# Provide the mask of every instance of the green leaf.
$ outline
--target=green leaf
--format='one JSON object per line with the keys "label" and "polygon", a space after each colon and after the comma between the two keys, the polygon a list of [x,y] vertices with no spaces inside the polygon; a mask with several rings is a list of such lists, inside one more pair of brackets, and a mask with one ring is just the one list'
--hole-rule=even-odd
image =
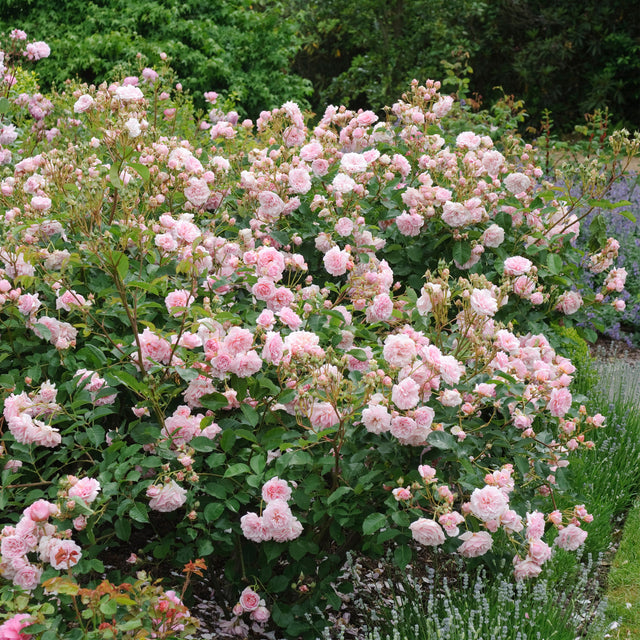
{"label": "green leaf", "polygon": [[118,380],[124,384],[131,389],[140,393],[144,394],[147,390],[145,385],[139,381],[131,374],[124,370],[116,370],[118,369],[108,372],[112,375]]}
{"label": "green leaf", "polygon": [[190,441],[189,444],[195,451],[200,452],[210,452],[214,450],[217,446],[216,442],[204,436],[197,436]]}
{"label": "green leaf", "polygon": [[201,557],[207,556],[212,554],[214,550],[213,542],[208,538],[200,538],[197,543],[197,555]]}
{"label": "green leaf", "polygon": [[277,575],[272,578],[268,583],[268,588],[269,592],[278,593],[284,591],[288,586],[291,580],[285,575]]}
{"label": "green leaf", "polygon": [[236,440],[236,435],[232,429],[228,429],[222,432],[220,439],[220,446],[224,452],[228,452],[233,446]]}
{"label": "green leaf", "polygon": [[250,461],[250,466],[256,475],[261,475],[263,472],[266,465],[266,457],[262,454],[258,454],[253,456]]}
{"label": "green leaf", "polygon": [[406,545],[399,545],[394,552],[394,562],[398,567],[402,569],[411,561],[412,557],[412,551],[410,547]]}
{"label": "green leaf", "polygon": [[376,531],[387,525],[387,519],[385,515],[381,513],[372,513],[364,520],[362,528],[364,535],[370,535]]}
{"label": "green leaf", "polygon": [[307,554],[314,555],[318,553],[319,548],[317,544],[311,540],[309,540],[302,538],[298,538],[289,545],[289,551],[292,557],[297,561],[299,560]]}
{"label": "green leaf", "polygon": [[241,463],[237,463],[228,467],[222,477],[227,478],[234,477],[241,474],[247,474],[251,471],[248,465]]}
{"label": "green leaf", "polygon": [[310,453],[302,450],[298,450],[291,454],[287,461],[289,465],[308,465],[312,463],[313,459]]}
{"label": "green leaf", "polygon": [[365,362],[369,359],[365,351],[361,349],[352,349],[348,352],[348,356],[349,355],[358,360],[358,361]]}
{"label": "green leaf", "polygon": [[215,392],[208,394],[204,395],[199,399],[201,403],[204,407],[213,411],[226,407],[229,403],[229,401],[224,395],[220,393]]}
{"label": "green leaf", "polygon": [[[48,625],[40,624],[33,624],[28,626],[21,629],[20,633],[12,637],[20,638],[18,637],[26,637],[26,633],[30,635],[46,631],[49,627]],[[9,638],[9,635],[5,636]],[[21,633],[24,632],[24,635]]]}
{"label": "green leaf", "polygon": [[332,504],[340,499],[348,493],[354,492],[352,488],[347,486],[341,486],[336,489],[329,497],[326,504]]}
{"label": "green leaf", "polygon": [[617,212],[614,212],[626,218],[635,224],[636,222],[636,218],[631,212],[627,211],[621,211]]}
{"label": "green leaf", "polygon": [[102,613],[107,616],[112,616],[116,614],[117,608],[117,604],[115,601],[108,599],[104,600],[104,598],[100,603],[99,608]]}
{"label": "green leaf", "polygon": [[471,245],[467,242],[455,242],[453,249],[453,257],[456,262],[461,265],[466,263],[470,259],[471,255]]}
{"label": "green leaf", "polygon": [[132,519],[138,522],[143,523],[149,523],[148,512],[147,507],[143,504],[138,502],[129,510],[129,514]]}
{"label": "green leaf", "polygon": [[125,280],[126,275],[128,274],[129,268],[129,262],[128,258],[124,253],[120,252],[113,252],[111,256],[112,261],[115,268],[121,280]]}
{"label": "green leaf", "polygon": [[207,523],[213,522],[221,516],[224,511],[224,505],[219,502],[214,502],[206,505],[203,512],[204,518]]}
{"label": "green leaf", "polygon": [[111,167],[108,175],[110,180],[111,186],[116,189],[121,189],[124,185],[119,175],[120,173],[118,164],[113,164]]}
{"label": "green leaf", "polygon": [[595,252],[600,250],[605,246],[607,238],[607,228],[605,219],[601,214],[597,214],[593,219],[589,227],[589,239],[588,246],[590,251]]}
{"label": "green leaf", "polygon": [[148,167],[142,164],[138,163],[130,163],[129,166],[137,172],[140,176],[144,182],[148,182],[150,178],[150,171]]}
{"label": "green leaf", "polygon": [[547,266],[549,270],[552,274],[556,275],[562,272],[563,266],[563,262],[560,256],[551,252],[547,257]]}
{"label": "green leaf", "polygon": [[249,405],[243,403],[240,408],[246,420],[251,427],[256,427],[260,419],[259,415],[255,409]]}
{"label": "green leaf", "polygon": [[118,518],[114,524],[114,529],[116,534],[119,539],[125,541],[129,540],[131,533],[131,525],[128,519]]}
{"label": "green leaf", "polygon": [[455,444],[455,440],[453,436],[448,432],[444,431],[433,431],[428,435],[427,439],[430,444],[440,449],[446,450],[454,448]]}
{"label": "green leaf", "polygon": [[124,622],[118,622],[118,629],[123,631],[127,631],[137,629],[142,625],[142,621],[139,619],[134,619]]}

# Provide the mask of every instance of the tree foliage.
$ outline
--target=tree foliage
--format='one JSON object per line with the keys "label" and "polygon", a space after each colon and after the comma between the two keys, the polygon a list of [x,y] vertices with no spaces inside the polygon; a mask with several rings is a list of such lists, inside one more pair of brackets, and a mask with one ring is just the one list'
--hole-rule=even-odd
{"label": "tree foliage", "polygon": [[67,78],[76,76],[87,82],[110,80],[124,73],[137,73],[141,68],[158,62],[161,51],[168,55],[185,88],[197,94],[213,90],[229,95],[241,110],[254,117],[262,109],[278,106],[287,100],[297,100],[303,104],[310,91],[310,82],[287,72],[300,43],[293,19],[283,19],[280,2],[258,2],[222,0],[213,3],[202,0],[141,0],[134,2],[123,0],[95,0],[87,2],[64,0],[54,3],[43,0],[3,0],[0,4],[0,30],[8,31],[18,25],[32,37],[41,38],[49,43],[54,54],[40,66],[38,71],[43,87],[53,83],[62,84]]}

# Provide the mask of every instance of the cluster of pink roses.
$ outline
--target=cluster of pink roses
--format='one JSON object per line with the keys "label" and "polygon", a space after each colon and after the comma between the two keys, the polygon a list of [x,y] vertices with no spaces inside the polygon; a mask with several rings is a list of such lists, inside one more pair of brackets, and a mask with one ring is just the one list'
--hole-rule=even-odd
{"label": "cluster of pink roses", "polygon": [[3,414],[11,433],[17,442],[25,444],[37,444],[48,447],[57,447],[61,441],[60,431],[43,420],[57,415],[62,409],[56,402],[57,391],[55,385],[47,381],[41,385],[37,392],[15,394],[11,394],[5,399]]}
{"label": "cluster of pink roses", "polygon": [[97,406],[102,406],[112,404],[115,400],[118,394],[112,393],[105,395],[105,392],[110,390],[105,379],[100,377],[97,372],[82,368],[75,373],[78,378],[78,384],[90,394],[92,402]]}
{"label": "cluster of pink roses", "polygon": [[291,489],[286,481],[281,479],[276,476],[265,483],[262,488],[262,498],[266,505],[260,517],[254,511],[243,515],[240,522],[243,534],[246,538],[255,542],[263,542],[269,540],[280,542],[292,541],[302,533],[302,525],[292,513],[287,501],[291,498]]}
{"label": "cluster of pink roses", "polygon": [[[537,510],[526,514],[526,521],[509,506],[509,495],[515,488],[512,465],[508,464],[485,476],[485,487],[474,489],[467,502],[462,502],[459,512],[453,508],[455,497],[447,485],[437,485],[436,470],[428,465],[421,465],[418,470],[424,485],[416,485],[416,489],[423,489],[438,505],[436,513],[441,513],[437,519],[421,517],[410,525],[412,536],[418,543],[427,546],[439,546],[445,543],[446,535],[463,541],[456,550],[465,557],[477,557],[485,554],[493,548],[493,535],[501,528],[511,537],[521,533],[526,551],[524,559],[518,554],[514,557],[514,574],[517,579],[533,577],[541,573],[542,565],[552,556],[552,548],[542,540],[545,532],[545,515]],[[569,524],[563,524],[567,516],[556,509],[546,517],[559,531],[555,541],[558,547],[568,550],[575,550],[586,540],[587,532],[580,528],[580,521],[591,522],[593,518],[582,505],[578,505],[569,516]],[[393,491],[397,500],[408,503],[415,497],[410,489],[402,487]],[[486,530],[475,531],[469,528],[460,535],[459,525],[467,522],[471,516]]]}
{"label": "cluster of pink roses", "polygon": [[[18,587],[30,591],[39,585],[43,570],[42,563],[49,563],[55,570],[68,569],[76,565],[82,556],[81,548],[72,540],[70,530],[63,531],[50,521],[50,517],[59,518],[71,516],[76,508],[76,499],[86,508],[96,499],[100,490],[100,486],[96,479],[67,476],[60,493],[63,507],[45,500],[38,500],[25,509],[20,520],[14,525],[5,525],[0,533],[0,575]],[[79,516],[73,520],[74,528],[83,529],[86,525],[86,517]],[[36,554],[40,563],[34,563],[29,559],[29,554]]]}
{"label": "cluster of pink roses", "polygon": [[[578,231],[578,220],[557,201],[551,213],[533,205],[540,171],[532,162],[528,145],[504,156],[489,137],[465,131],[449,142],[432,128],[451,110],[453,99],[439,94],[439,82],[413,83],[409,94],[390,109],[398,124],[380,123],[374,113],[330,106],[311,131],[294,102],[260,116],[252,145],[246,143],[253,124],[213,109],[204,140],[188,140],[153,129],[147,99],[136,78],[79,90],[63,98],[77,118],[62,120],[77,136],[77,145],[56,148],[46,136],[39,154],[22,159],[0,183],[0,201],[6,208],[1,295],[17,303],[20,321],[61,350],[103,337],[146,385],[180,384],[181,400],[171,393],[163,406],[153,406],[160,429],[159,441],[144,448],[167,457],[162,476],[146,489],[150,509],[168,513],[185,505],[188,491],[177,483],[197,479],[191,442],[198,435],[214,439],[220,432],[211,412],[198,413],[206,394],[221,393],[229,402],[221,411],[249,408],[262,415],[283,410],[283,424],[301,426],[321,449],[341,461],[336,431],[377,444],[377,437],[428,450],[439,436],[482,451],[491,444],[485,433],[493,421],[508,437],[527,440],[525,446],[550,469],[547,478],[530,478],[541,493],[549,492],[570,451],[591,444],[584,435],[601,420],[574,408],[569,386],[575,368],[540,335],[519,335],[497,318],[511,298],[573,314],[583,302],[577,292],[548,290],[528,246],[559,253],[562,239]],[[520,517],[508,504],[516,486],[511,465],[486,476],[484,485],[461,497],[435,479],[436,471],[424,464],[419,471],[433,497],[432,514],[411,524],[413,538],[426,545],[442,545],[448,537],[460,540],[458,551],[469,558],[487,553],[499,528],[509,534],[524,532],[527,555],[517,560],[516,575],[531,572],[548,558],[538,511]],[[455,265],[463,271],[484,263],[495,268],[495,282],[473,272],[455,282],[443,266],[414,297],[382,254],[390,239],[408,244],[432,234],[467,247],[470,256]],[[262,486],[263,510],[244,514],[239,523],[247,540],[286,542],[301,536],[302,526],[290,509],[291,487],[276,476]],[[87,299],[79,292],[95,270],[116,280],[120,306],[130,302],[126,344],[107,334],[101,315],[113,301]],[[47,439],[25,434],[32,425],[44,430],[42,400],[23,393],[5,400],[5,418],[18,442],[60,442],[56,430]],[[560,547],[575,548],[588,517],[575,513],[575,522],[550,513]],[[99,405],[114,400],[99,373],[81,368],[75,376]],[[246,589],[235,613],[261,622],[269,615],[255,592]],[[70,324],[37,312],[55,306],[56,311],[83,313],[84,336]],[[535,450],[537,425],[558,427],[543,453]],[[66,499],[89,499],[97,490],[82,480],[70,487]],[[613,242],[593,262],[593,269],[611,269],[616,248]],[[622,290],[625,270],[613,270],[604,278],[606,291]],[[38,274],[34,293],[16,288],[10,280]],[[20,104],[47,119],[47,102],[35,97]],[[412,501],[411,487],[393,491],[399,502]],[[18,139],[9,124],[0,131],[0,142]],[[256,394],[251,377],[266,384],[264,396]],[[141,78],[151,84],[158,78],[148,69]],[[96,208],[95,193],[110,198]],[[162,274],[151,283],[139,280],[154,273]],[[176,113],[169,106],[164,117],[174,120]]]}

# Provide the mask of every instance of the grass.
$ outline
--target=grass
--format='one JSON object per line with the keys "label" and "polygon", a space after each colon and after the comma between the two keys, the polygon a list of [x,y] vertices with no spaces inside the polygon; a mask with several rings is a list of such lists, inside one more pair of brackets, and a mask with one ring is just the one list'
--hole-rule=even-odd
{"label": "grass", "polygon": [[640,499],[635,504],[627,519],[621,544],[613,562],[608,577],[608,585],[606,595],[608,606],[605,614],[607,623],[615,623],[619,625],[610,631],[610,637],[619,639],[640,638]]}

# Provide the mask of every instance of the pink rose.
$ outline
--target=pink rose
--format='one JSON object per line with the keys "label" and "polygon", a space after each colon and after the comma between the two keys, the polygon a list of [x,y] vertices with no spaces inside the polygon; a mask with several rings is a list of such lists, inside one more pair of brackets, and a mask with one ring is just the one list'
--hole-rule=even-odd
{"label": "pink rose", "polygon": [[521,580],[536,577],[541,573],[542,569],[541,565],[528,558],[523,560],[517,556],[514,559],[514,576],[516,580]]}
{"label": "pink rose", "polygon": [[271,538],[277,542],[283,542],[292,540],[298,537],[302,531],[300,524],[292,514],[290,509],[286,502],[280,499],[275,499],[268,504],[263,512],[263,521],[265,529]]}
{"label": "pink rose", "polygon": [[462,534],[459,538],[463,540],[463,542],[458,549],[459,553],[465,557],[476,557],[486,554],[492,547],[492,538],[489,532],[471,532],[469,531]]}
{"label": "pink rose", "polygon": [[370,405],[362,411],[362,421],[365,427],[370,433],[379,434],[389,431],[391,421],[391,417],[386,407],[377,403],[376,405]]}
{"label": "pink rose", "polygon": [[410,237],[419,235],[421,229],[424,224],[424,219],[420,214],[416,213],[410,214],[405,212],[396,217],[395,222],[401,234]]}
{"label": "pink rose", "polygon": [[275,221],[282,212],[284,211],[285,205],[281,198],[276,193],[269,191],[265,191],[258,194],[258,199],[260,206],[257,213],[264,219],[268,221]]}
{"label": "pink rose", "polygon": [[184,189],[184,194],[188,201],[196,207],[200,207],[208,201],[211,195],[211,192],[205,180],[194,177],[189,178],[189,186]]}
{"label": "pink rose", "polygon": [[362,154],[350,152],[343,155],[340,162],[340,168],[348,173],[361,173],[367,170],[368,162]]}
{"label": "pink rose", "polygon": [[482,316],[492,316],[497,312],[498,308],[497,301],[490,290],[486,289],[474,289],[470,297],[470,303],[473,310],[478,314]]}
{"label": "pink rose", "polygon": [[65,540],[53,539],[49,547],[49,561],[54,569],[68,569],[76,565],[82,556],[81,549],[76,543],[71,540]]}
{"label": "pink rose", "polygon": [[402,410],[407,410],[411,409],[417,405],[419,400],[420,385],[417,384],[412,378],[408,377],[403,380],[399,383],[393,386],[392,393],[392,400],[397,407]]}
{"label": "pink rose", "polygon": [[499,488],[489,485],[481,489],[475,488],[471,496],[470,501],[471,511],[475,516],[484,521],[498,520],[508,507],[508,498]]}
{"label": "pink rose", "polygon": [[464,517],[456,511],[452,511],[444,514],[439,517],[439,523],[441,524],[448,536],[453,537],[458,536],[459,532],[458,525],[464,522]]}
{"label": "pink rose", "polygon": [[349,263],[351,257],[349,253],[336,246],[329,250],[325,255],[323,259],[324,266],[328,273],[334,276],[340,276],[346,273]]}
{"label": "pink rose", "polygon": [[80,498],[87,504],[92,503],[97,497],[98,493],[101,489],[99,482],[92,478],[85,478],[87,477],[81,479],[70,488],[68,494],[70,498],[75,496]]}
{"label": "pink rose", "polygon": [[138,88],[134,86],[130,85],[124,85],[117,88],[115,92],[115,98],[123,102],[127,102],[138,101],[142,100],[144,96],[143,92]]}
{"label": "pink rose", "polygon": [[390,366],[398,368],[404,367],[412,362],[416,355],[416,345],[414,341],[407,336],[396,334],[390,334],[385,340],[383,351],[383,356]]}
{"label": "pink rose", "polygon": [[534,264],[528,259],[521,256],[513,256],[508,258],[504,262],[504,274],[508,276],[518,276],[528,274]]}
{"label": "pink rose", "polygon": [[281,362],[284,352],[284,342],[279,333],[270,331],[266,335],[265,343],[262,352],[262,358],[267,362],[276,366]]}
{"label": "pink rose", "polygon": [[434,103],[432,107],[432,111],[437,118],[441,118],[445,116],[450,110],[453,104],[453,98],[450,96],[441,96],[438,101]]}
{"label": "pink rose", "polygon": [[21,536],[15,535],[5,535],[1,538],[0,547],[0,554],[4,560],[13,560],[18,559],[25,555],[32,550]]}
{"label": "pink rose", "polygon": [[572,401],[572,395],[568,389],[564,388],[554,388],[551,392],[547,408],[554,417],[563,417],[568,412],[571,407]]}
{"label": "pink rose", "polygon": [[522,517],[518,514],[514,510],[508,509],[501,514],[500,519],[500,523],[503,527],[507,533],[519,532],[522,531],[524,527],[522,521]]}
{"label": "pink rose", "polygon": [[223,345],[228,354],[233,356],[245,353],[252,347],[253,341],[253,334],[247,329],[239,327],[232,327],[225,337]]}
{"label": "pink rose", "polygon": [[302,325],[302,321],[300,317],[289,307],[286,306],[276,313],[281,322],[291,329],[296,331]]}
{"label": "pink rose", "polygon": [[241,527],[244,537],[253,542],[261,542],[269,540],[270,537],[264,526],[263,518],[258,516],[256,513],[250,512],[241,517],[240,521]]}
{"label": "pink rose", "polygon": [[527,558],[540,565],[547,561],[552,556],[552,550],[546,543],[539,539],[534,539],[529,541],[529,546]]}
{"label": "pink rose", "polygon": [[375,296],[371,305],[366,308],[366,318],[368,322],[379,322],[388,320],[392,315],[394,307],[393,302],[389,295],[384,293]]}
{"label": "pink rose", "polygon": [[340,194],[344,194],[352,192],[356,186],[356,182],[352,178],[347,175],[343,173],[338,173],[335,177],[332,183],[334,190]]}
{"label": "pink rose", "polygon": [[462,149],[466,149],[473,150],[479,147],[481,143],[481,138],[474,133],[470,131],[466,131],[459,134],[456,139],[456,145]]}
{"label": "pink rose", "polygon": [[443,207],[442,220],[448,225],[454,228],[463,227],[473,221],[473,217],[467,208],[461,203],[446,201]]}
{"label": "pink rose", "polygon": [[412,537],[419,543],[426,546],[439,546],[445,542],[445,536],[441,526],[433,520],[424,518],[421,518],[411,524],[409,528],[412,530]]}
{"label": "pink rose", "polygon": [[531,185],[531,179],[524,174],[515,172],[506,176],[503,181],[506,188],[513,194],[519,194],[526,191]]}
{"label": "pink rose", "polygon": [[316,402],[313,406],[309,418],[312,426],[316,429],[322,430],[327,429],[339,423],[340,418],[332,404],[328,402]]}
{"label": "pink rose", "polygon": [[415,420],[407,416],[396,416],[391,419],[391,426],[390,430],[391,434],[399,440],[401,444],[412,445],[417,445],[425,442],[428,431],[418,426]]}
{"label": "pink rose", "polygon": [[262,488],[262,498],[267,504],[276,499],[280,499],[286,502],[291,498],[291,489],[285,480],[280,479],[276,476],[265,483]]}
{"label": "pink rose", "polygon": [[312,161],[316,159],[321,156],[324,150],[322,145],[318,141],[314,141],[300,148],[300,158],[306,162]]}
{"label": "pink rose", "polygon": [[494,248],[498,247],[504,240],[505,235],[503,230],[498,224],[493,224],[487,228],[483,234],[482,239],[482,244],[487,247]]}
{"label": "pink rose", "polygon": [[258,606],[258,608],[251,612],[250,617],[255,621],[259,623],[263,623],[267,621],[270,617],[270,613],[268,609],[264,606]]}
{"label": "pink rose", "polygon": [[560,531],[556,539],[556,545],[565,550],[574,551],[578,549],[584,542],[587,537],[588,533],[579,527],[573,524],[571,524],[561,530]]}
{"label": "pink rose", "polygon": [[276,289],[274,282],[269,278],[261,277],[252,287],[252,292],[257,300],[266,301],[274,296]]}
{"label": "pink rose", "polygon": [[4,640],[28,640],[32,638],[32,634],[20,633],[22,629],[32,624],[33,622],[30,615],[21,613],[15,615],[4,622],[0,627],[0,637]]}
{"label": "pink rose", "polygon": [[294,193],[306,194],[312,187],[311,180],[308,171],[304,168],[300,167],[289,170],[288,179],[289,185]]}
{"label": "pink rose", "polygon": [[48,520],[49,517],[58,513],[58,507],[54,504],[41,498],[32,504],[25,510],[24,514],[29,518],[35,522],[42,522]]}
{"label": "pink rose", "polygon": [[254,591],[250,587],[246,587],[242,592],[240,597],[239,602],[245,612],[251,612],[257,609],[260,604],[260,596]]}
{"label": "pink rose", "polygon": [[534,292],[535,288],[535,283],[532,279],[528,277],[523,275],[516,278],[513,284],[513,291],[519,296],[525,298],[530,296]]}
{"label": "pink rose", "polygon": [[149,505],[151,509],[161,512],[171,512],[181,507],[186,501],[187,491],[181,487],[173,480],[160,487],[153,485],[148,488],[146,493],[150,500]]}
{"label": "pink rose", "polygon": [[499,151],[493,150],[487,150],[482,157],[482,163],[488,174],[493,178],[497,177],[501,168],[504,164],[505,158]]}
{"label": "pink rose", "polygon": [[334,228],[337,234],[343,237],[349,236],[353,232],[354,226],[354,222],[350,219],[345,217],[341,217],[337,222]]}
{"label": "pink rose", "polygon": [[461,395],[459,391],[454,389],[446,389],[440,393],[439,399],[442,405],[448,407],[452,407],[460,405],[462,403],[462,399]]}
{"label": "pink rose", "polygon": [[565,291],[558,299],[555,308],[566,315],[570,315],[576,312],[583,305],[583,300],[580,294],[574,291]]}
{"label": "pink rose", "polygon": [[544,535],[545,523],[544,514],[538,511],[534,511],[534,512],[526,514],[526,535],[529,540],[535,539],[539,539]]}

